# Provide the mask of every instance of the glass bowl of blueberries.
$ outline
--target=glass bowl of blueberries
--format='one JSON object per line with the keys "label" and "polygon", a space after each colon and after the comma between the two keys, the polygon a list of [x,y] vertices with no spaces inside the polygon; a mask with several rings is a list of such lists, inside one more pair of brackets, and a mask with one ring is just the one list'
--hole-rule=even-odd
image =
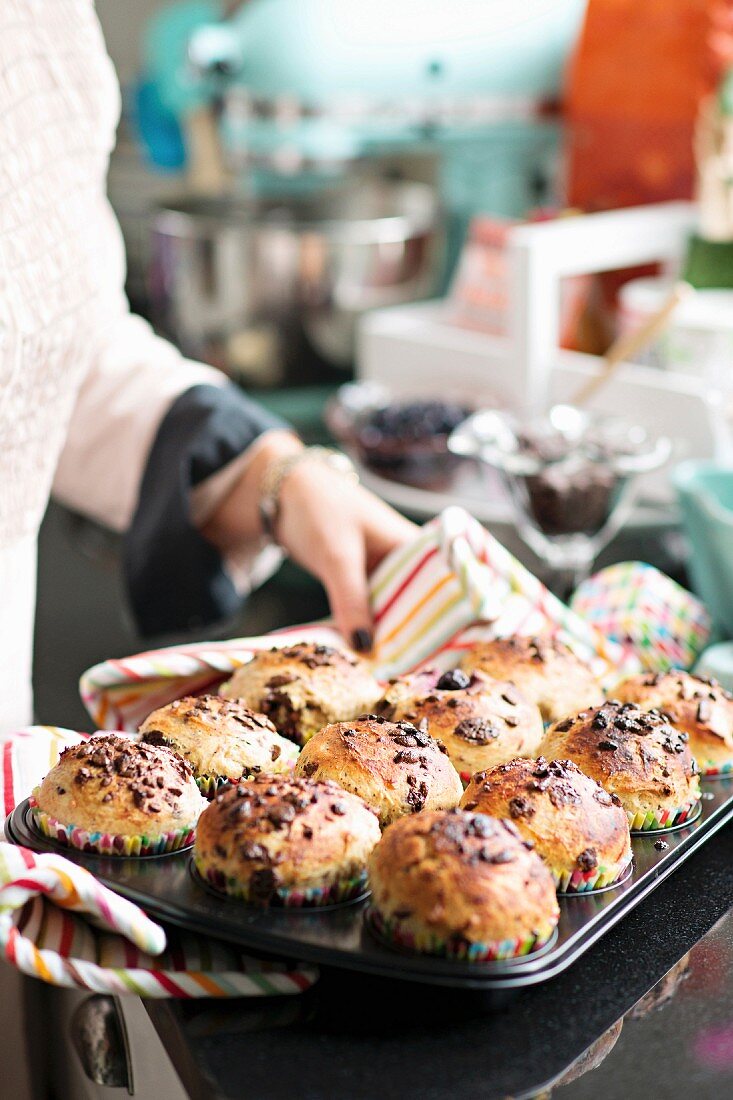
{"label": "glass bowl of blueberries", "polygon": [[423,489],[442,491],[450,488],[457,470],[470,459],[450,453],[448,446],[448,438],[474,411],[470,403],[425,395],[420,397],[393,394],[384,386],[366,381],[344,384],[326,409],[326,424],[335,438],[365,466],[379,476]]}

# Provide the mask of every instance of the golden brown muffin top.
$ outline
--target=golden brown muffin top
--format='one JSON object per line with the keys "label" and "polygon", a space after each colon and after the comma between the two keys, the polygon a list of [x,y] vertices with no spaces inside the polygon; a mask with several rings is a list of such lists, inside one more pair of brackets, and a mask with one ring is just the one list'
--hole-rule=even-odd
{"label": "golden brown muffin top", "polygon": [[[227,699],[219,695],[206,694],[199,696],[184,696],[152,712],[140,726],[141,740],[148,744],[168,744],[164,731],[158,730],[158,723],[172,719],[184,722],[186,727],[204,736],[212,732],[241,729],[246,730],[263,730],[276,734],[276,728],[267,716],[249,708],[237,699]],[[160,737],[155,737],[156,732],[160,732]]]}
{"label": "golden brown muffin top", "polygon": [[61,821],[87,829],[135,835],[162,822],[170,823],[181,816],[188,823],[195,821],[205,801],[200,797],[189,763],[167,748],[141,744],[121,735],[97,735],[85,742],[66,748],[39,788],[37,799],[40,808]]}
{"label": "golden brown muffin top", "polygon": [[197,856],[206,861],[207,855],[225,862],[230,871],[236,870],[260,892],[263,901],[270,898],[278,881],[300,876],[304,879],[342,860],[350,841],[371,837],[374,843],[380,834],[376,816],[359,797],[343,790],[333,781],[314,781],[307,778],[263,775],[242,782],[217,794],[199,819],[195,846]]}
{"label": "golden brown muffin top", "polygon": [[554,720],[563,715],[586,706],[599,705],[603,699],[603,693],[597,680],[590,669],[561,641],[548,635],[530,637],[516,636],[475,643],[461,658],[461,667],[467,671],[480,671],[497,679],[511,681],[522,691],[528,700],[539,706],[545,720]]}
{"label": "golden brown muffin top", "polygon": [[230,700],[218,695],[184,697],[152,712],[140,727],[141,741],[146,744],[167,746],[188,759],[197,775],[216,775],[237,779],[245,770],[253,772],[288,769],[297,755],[297,748],[278,734],[272,722],[264,715],[250,709],[238,700]]}
{"label": "golden brown muffin top", "polygon": [[553,881],[547,867],[522,838],[512,823],[461,810],[428,812],[399,820],[387,828],[368,861],[375,907],[385,916],[416,921],[440,935],[462,935],[472,942],[495,942],[541,932],[557,921],[558,909]]}
{"label": "golden brown muffin top", "polygon": [[402,799],[401,789],[403,785],[407,812],[421,812],[435,789],[446,788],[455,795],[454,806],[460,797],[461,785],[457,774],[449,760],[443,745],[409,722],[390,722],[383,715],[369,714],[350,721],[334,723],[325,727],[309,741],[302,751],[295,770],[305,776],[313,776],[327,766],[330,775],[343,772],[344,782],[361,774],[377,780],[381,788]]}
{"label": "golden brown muffin top", "polygon": [[571,759],[587,774],[606,787],[620,794],[653,790],[665,798],[677,796],[681,805],[689,798],[691,781],[697,776],[697,766],[689,749],[687,733],[677,730],[659,712],[643,710],[631,703],[609,700],[602,705],[561,720],[549,728],[542,745],[542,753],[549,758]]}
{"label": "golden brown muffin top", "polygon": [[614,690],[614,695],[623,701],[635,703],[645,708],[657,710],[666,714],[674,725],[695,737],[718,739],[733,749],[733,696],[714,679],[698,677],[685,671],[672,670],[665,672],[632,676],[625,679]]}
{"label": "golden brown muffin top", "polygon": [[541,756],[538,760],[517,759],[475,775],[465,792],[461,804],[462,808],[500,818],[511,818],[525,838],[534,841],[538,852],[554,867],[590,871],[600,863],[620,861],[628,851],[630,841],[627,817],[617,796],[606,791],[593,779],[583,773],[572,760],[548,761]]}
{"label": "golden brown muffin top", "polygon": [[[472,746],[486,745],[500,737],[505,731],[527,726],[541,730],[541,717],[536,706],[529,703],[513,683],[497,680],[477,671],[469,674],[458,668],[441,673],[433,668],[392,680],[376,708],[377,712],[391,720],[396,718],[411,722],[438,739],[450,734]],[[442,686],[450,683],[456,686]]]}
{"label": "golden brown muffin top", "polygon": [[327,721],[356,714],[373,706],[381,693],[367,663],[337,647],[303,642],[256,652],[250,661],[237,670],[221,690],[228,698],[240,698],[250,706],[271,718],[280,733],[297,741],[304,740]]}

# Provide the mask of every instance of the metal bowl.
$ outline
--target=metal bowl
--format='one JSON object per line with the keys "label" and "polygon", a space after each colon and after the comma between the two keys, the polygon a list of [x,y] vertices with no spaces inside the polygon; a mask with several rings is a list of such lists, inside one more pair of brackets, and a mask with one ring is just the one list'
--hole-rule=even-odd
{"label": "metal bowl", "polygon": [[431,296],[437,291],[443,271],[444,232],[442,215],[433,189],[426,184],[373,181],[308,195],[246,202],[229,199],[186,198],[159,209],[154,217],[150,279],[151,304],[156,324],[176,341],[185,352],[229,369],[251,383],[270,384],[307,380],[308,373],[318,373],[318,366],[345,368],[353,362],[356,324],[364,311]]}

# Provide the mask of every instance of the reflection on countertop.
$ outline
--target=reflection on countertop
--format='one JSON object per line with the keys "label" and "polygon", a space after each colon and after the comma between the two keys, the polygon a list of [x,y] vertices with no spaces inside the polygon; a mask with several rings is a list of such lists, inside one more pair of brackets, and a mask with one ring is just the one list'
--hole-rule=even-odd
{"label": "reflection on countertop", "polygon": [[452,1100],[457,1095],[519,1100],[551,1095],[570,1100],[633,1100],[693,1094],[699,1100],[733,1094],[733,830],[727,826],[569,970],[551,982],[499,1001],[484,994],[429,987],[325,970],[310,993],[284,1001],[212,1003],[155,1002],[147,1008],[191,1095],[269,1100],[295,1095],[313,1100],[418,1100]]}

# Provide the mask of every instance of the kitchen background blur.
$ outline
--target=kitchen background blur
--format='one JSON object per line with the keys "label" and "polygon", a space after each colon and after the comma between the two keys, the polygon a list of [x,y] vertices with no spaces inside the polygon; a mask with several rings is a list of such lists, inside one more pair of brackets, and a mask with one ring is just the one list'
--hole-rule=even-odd
{"label": "kitchen background blur", "polygon": [[[733,80],[733,4],[692,0],[455,0],[450,6],[435,0],[248,0],[242,4],[215,0],[97,0],[96,6],[123,89],[122,117],[108,188],[128,246],[130,302],[188,354],[218,366],[294,424],[308,441],[335,440],[356,458],[366,483],[414,518],[425,519],[451,502],[463,504],[560,592],[597,562],[643,557],[708,594],[733,580],[717,573],[728,554],[733,493],[716,468],[679,466],[685,460],[728,461],[733,343]],[[80,671],[99,660],[167,640],[138,638],[124,607],[117,539],[53,504],[41,540],[35,683],[38,719],[78,728],[89,725],[74,687]],[[218,635],[251,634],[323,614],[327,606],[316,584],[287,564]],[[681,519],[721,551],[690,554]],[[552,407],[552,440],[539,436],[535,415]],[[522,414],[522,430],[503,411]],[[603,388],[588,383],[606,370]]]}

